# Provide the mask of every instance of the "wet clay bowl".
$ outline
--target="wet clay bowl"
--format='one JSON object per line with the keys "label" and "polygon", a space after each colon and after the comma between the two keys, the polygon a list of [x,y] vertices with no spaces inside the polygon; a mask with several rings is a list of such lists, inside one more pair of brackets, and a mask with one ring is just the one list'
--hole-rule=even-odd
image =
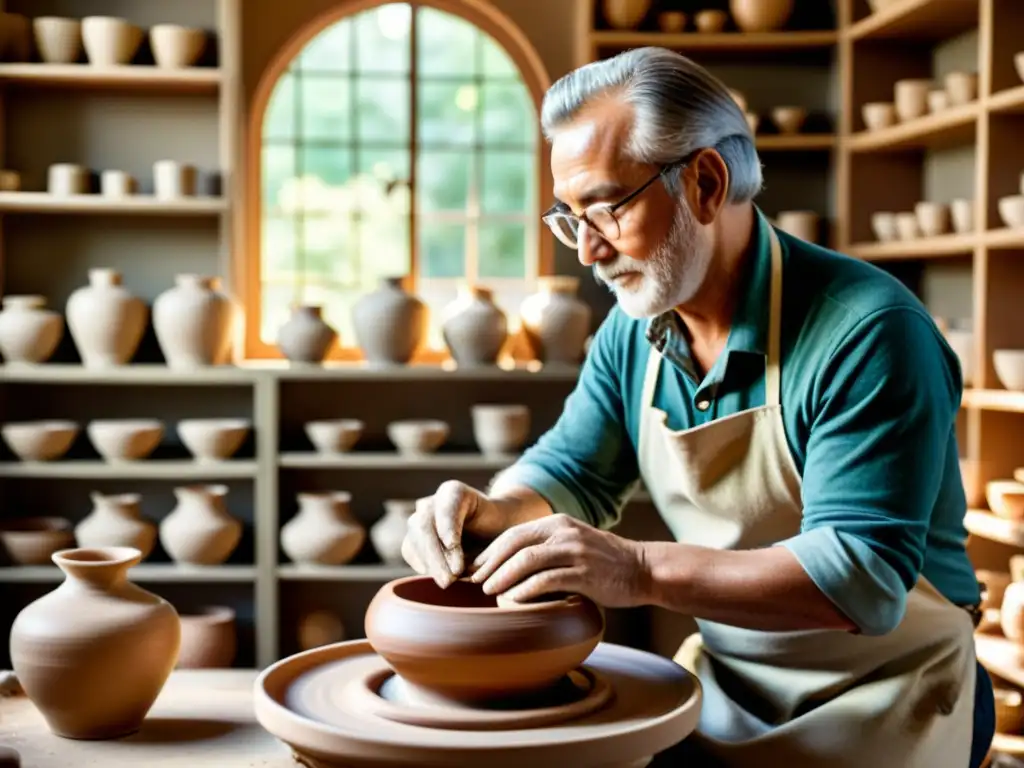
{"label": "wet clay bowl", "polygon": [[605,627],[603,613],[591,600],[577,595],[561,596],[536,602],[499,606],[495,597],[484,594],[481,586],[463,579],[442,590],[427,576],[412,576],[386,583],[373,598],[365,616],[366,636],[373,648],[406,683],[431,695],[463,703],[484,702],[538,691],[555,684],[585,661],[603,637]]}
{"label": "wet clay bowl", "polygon": [[32,517],[0,521],[0,547],[2,558],[16,565],[49,565],[54,552],[75,546],[75,538],[70,522],[66,519],[54,517]]}
{"label": "wet clay bowl", "polygon": [[0,434],[11,451],[22,461],[51,461],[61,458],[69,450],[79,431],[79,426],[72,421],[46,421],[14,422],[4,425],[0,430]]}

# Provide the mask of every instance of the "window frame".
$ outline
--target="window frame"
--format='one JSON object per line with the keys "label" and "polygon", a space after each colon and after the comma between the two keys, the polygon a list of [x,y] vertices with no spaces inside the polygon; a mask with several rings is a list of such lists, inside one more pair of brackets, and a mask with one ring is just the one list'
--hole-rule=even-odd
{"label": "window frame", "polygon": [[[484,0],[350,0],[305,22],[279,49],[263,72],[255,89],[248,118],[246,146],[242,238],[233,260],[244,308],[243,357],[248,360],[284,359],[276,345],[263,341],[260,336],[262,316],[262,158],[264,117],[275,87],[295,59],[314,38],[326,28],[348,17],[394,2],[403,2],[414,7],[426,7],[452,14],[476,26],[503,47],[517,68],[539,114],[543,97],[551,82],[539,54],[518,25]],[[535,161],[537,185],[536,211],[532,212],[537,218],[554,203],[550,165],[550,148],[543,136],[538,119],[535,126],[537,151]],[[537,260],[533,274],[538,277],[553,274],[554,242],[547,226],[536,226],[535,231]],[[411,269],[402,282],[406,289],[415,293],[419,258],[418,229],[420,217],[413,203],[410,224]],[[327,360],[353,362],[362,360],[363,356],[354,339],[342,339],[328,351]],[[440,363],[448,358],[447,351],[424,348],[411,363]],[[415,83],[416,63],[411,61],[410,80]],[[529,279],[531,264],[526,266]]]}

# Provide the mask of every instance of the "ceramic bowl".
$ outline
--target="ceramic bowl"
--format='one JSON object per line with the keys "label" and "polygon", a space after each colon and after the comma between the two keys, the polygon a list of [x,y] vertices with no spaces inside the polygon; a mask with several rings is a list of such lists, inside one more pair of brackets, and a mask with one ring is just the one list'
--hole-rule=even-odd
{"label": "ceramic bowl", "polygon": [[907,78],[896,82],[894,86],[894,100],[896,115],[900,121],[909,121],[920,117],[926,114],[928,109],[928,94],[932,89],[933,82],[927,79]]}
{"label": "ceramic bowl", "polygon": [[527,441],[531,424],[529,407],[522,405],[502,405],[479,404],[472,406],[471,411],[474,439],[483,454],[509,454],[519,451]]}
{"label": "ceramic bowl", "polygon": [[0,521],[0,549],[4,549],[5,557],[17,565],[49,565],[54,552],[75,546],[75,537],[69,520],[55,517],[31,517]]}
{"label": "ceramic bowl", "polygon": [[393,421],[388,424],[386,429],[388,438],[401,454],[416,455],[432,453],[438,450],[448,438],[450,429],[447,423],[439,420],[419,419]]}
{"label": "ceramic bowl", "polygon": [[920,201],[915,206],[915,213],[919,231],[925,237],[933,237],[948,233],[950,227],[950,213],[949,206],[944,204],[926,201]]}
{"label": "ceramic bowl", "polygon": [[774,108],[771,112],[771,119],[782,134],[793,134],[798,133],[805,123],[808,114],[806,109],[798,106],[782,106]]}
{"label": "ceramic bowl", "polygon": [[228,459],[236,453],[253,428],[249,419],[219,419],[215,418],[205,419],[182,419],[176,426],[178,434],[184,445],[199,462],[221,461]]}
{"label": "ceramic bowl", "polygon": [[729,89],[729,92],[735,102],[739,107],[741,111],[746,112],[748,111],[748,102],[744,93],[736,89]]}
{"label": "ceramic bowl", "polygon": [[928,108],[929,112],[934,113],[940,112],[946,110],[950,105],[950,97],[947,91],[943,90],[931,90],[928,95]]}
{"label": "ceramic bowl", "polygon": [[993,352],[993,366],[998,379],[1005,388],[1012,391],[1024,391],[1024,349],[1000,349]]}
{"label": "ceramic bowl", "polygon": [[86,428],[89,438],[98,453],[108,462],[129,461],[141,460],[149,456],[159,444],[164,434],[164,426],[161,421],[149,419],[98,419],[90,422]]}
{"label": "ceramic bowl", "polygon": [[499,607],[496,597],[485,595],[480,586],[463,579],[442,590],[429,576],[412,576],[386,583],[370,602],[364,623],[368,641],[405,683],[432,696],[460,702],[482,702],[541,690],[559,681],[568,672],[582,665],[603,637],[605,625],[603,613],[593,601],[577,595],[553,597],[549,600]]}
{"label": "ceramic bowl", "polygon": [[687,22],[687,14],[677,11],[667,11],[659,13],[657,19],[659,28],[662,32],[670,34],[684,32]]}
{"label": "ceramic bowl", "polygon": [[1001,197],[998,201],[998,210],[1001,218],[1005,226],[1012,228],[1019,228],[1024,227],[1024,194]]}
{"label": "ceramic bowl", "polygon": [[49,461],[61,458],[70,448],[79,431],[79,427],[75,422],[60,420],[43,420],[39,421],[13,422],[5,424],[0,430],[0,434],[12,452],[22,461]]}
{"label": "ceramic bowl", "polygon": [[363,433],[364,425],[363,421],[352,419],[337,419],[333,420],[319,420],[307,422],[304,426],[304,432],[318,453],[329,455],[334,455],[348,452],[354,447]]}
{"label": "ceramic bowl", "polygon": [[82,49],[82,31],[80,19],[51,16],[39,16],[32,20],[34,42],[42,62],[52,64],[67,64],[74,63],[79,59]]}
{"label": "ceramic bowl", "polygon": [[972,102],[977,98],[978,90],[978,77],[976,73],[959,71],[947,73],[944,81],[945,91],[948,95],[949,105],[956,106]]}
{"label": "ceramic bowl", "polygon": [[1024,520],[1024,484],[1011,480],[997,480],[986,483],[986,500],[991,511],[999,517],[1012,520]]}
{"label": "ceramic bowl", "polygon": [[204,30],[172,24],[157,24],[150,28],[149,33],[150,46],[157,66],[163,68],[178,69],[192,66],[196,62],[206,46],[206,35]]}
{"label": "ceramic bowl", "polygon": [[82,19],[81,26],[82,41],[90,64],[101,66],[113,66],[129,64],[134,57],[144,37],[142,29],[122,18],[105,16],[88,16]]}
{"label": "ceramic bowl", "polygon": [[862,117],[865,125],[868,130],[878,130],[892,126],[896,123],[896,116],[895,105],[891,102],[873,102],[862,105]]}
{"label": "ceramic bowl", "polygon": [[749,112],[745,112],[745,118],[751,134],[756,134],[760,123],[760,117],[757,113]]}
{"label": "ceramic bowl", "polygon": [[954,232],[962,234],[974,231],[974,202],[970,199],[959,198],[951,201],[950,206],[951,221]]}
{"label": "ceramic bowl", "polygon": [[180,649],[176,667],[182,669],[213,669],[230,667],[234,660],[237,648],[236,617],[235,611],[231,607],[214,606],[204,608],[195,613],[179,612],[181,624],[181,636]]}
{"label": "ceramic bowl", "polygon": [[973,331],[965,329],[951,328],[944,333],[947,342],[959,359],[961,368],[961,375],[965,386],[970,386],[973,381],[974,362],[974,336]]}
{"label": "ceramic bowl", "polygon": [[898,212],[895,217],[898,240],[909,241],[920,237],[920,230],[915,212]]}
{"label": "ceramic bowl", "polygon": [[872,230],[877,240],[881,242],[890,242],[896,240],[898,236],[895,213],[882,211],[873,213],[871,217],[871,224]]}
{"label": "ceramic bowl", "polygon": [[715,34],[724,30],[728,20],[728,15],[725,11],[718,9],[710,9],[697,12],[694,19],[695,25],[698,32]]}

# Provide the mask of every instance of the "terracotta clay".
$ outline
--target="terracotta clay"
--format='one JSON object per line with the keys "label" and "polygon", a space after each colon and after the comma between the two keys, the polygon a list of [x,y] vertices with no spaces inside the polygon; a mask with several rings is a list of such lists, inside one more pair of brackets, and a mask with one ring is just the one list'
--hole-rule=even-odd
{"label": "terracotta clay", "polygon": [[176,668],[189,669],[227,668],[232,666],[237,650],[236,614],[232,608],[221,606],[212,606],[193,613],[181,612],[181,645]]}
{"label": "terracotta clay", "polygon": [[500,608],[495,597],[484,594],[481,586],[462,579],[442,591],[429,577],[416,575],[392,581],[381,588],[369,605],[365,619],[365,632],[372,646],[406,682],[455,701],[483,701],[536,690],[552,685],[586,659],[599,642],[605,629],[603,612],[589,599],[574,595]]}
{"label": "terracotta clay", "polygon": [[27,694],[56,735],[78,739],[114,739],[137,731],[173,668],[179,651],[180,625],[176,611],[168,602],[127,581],[129,569],[140,562],[142,553],[131,547],[65,549],[53,555],[53,560],[68,577],[59,587],[22,609],[11,628],[10,651],[13,667]]}

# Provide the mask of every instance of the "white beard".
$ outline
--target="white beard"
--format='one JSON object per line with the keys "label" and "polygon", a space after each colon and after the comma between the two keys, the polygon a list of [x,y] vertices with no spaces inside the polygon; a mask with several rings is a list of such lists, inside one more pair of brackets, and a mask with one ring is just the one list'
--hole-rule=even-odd
{"label": "white beard", "polygon": [[[705,279],[710,259],[710,249],[699,235],[697,224],[688,206],[682,204],[677,207],[672,225],[664,241],[647,259],[638,260],[621,253],[612,259],[596,263],[593,268],[595,278],[615,294],[619,305],[627,315],[636,319],[655,317],[691,301]],[[626,272],[638,272],[640,277],[627,286],[611,282],[610,278]]]}

